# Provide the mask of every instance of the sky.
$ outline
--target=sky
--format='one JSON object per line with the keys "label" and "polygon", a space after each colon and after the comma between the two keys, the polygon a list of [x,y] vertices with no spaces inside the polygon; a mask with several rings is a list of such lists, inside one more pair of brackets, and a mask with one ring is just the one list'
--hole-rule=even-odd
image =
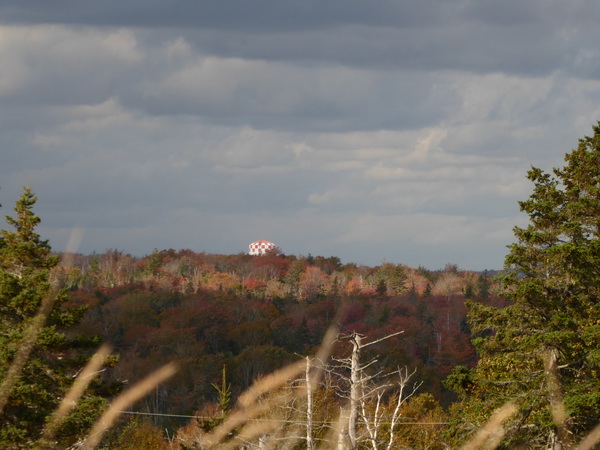
{"label": "sky", "polygon": [[517,204],[533,191],[525,175],[532,165],[546,170],[563,165],[563,158],[600,118],[600,3],[596,0],[327,0],[170,0],[58,0],[52,1],[2,0],[0,10],[0,214],[9,215],[25,184],[39,196],[35,210],[42,220],[39,231],[57,252],[65,250],[70,239],[79,253],[103,252],[111,248],[142,257],[156,249],[191,249],[198,252],[233,254],[247,251],[252,240],[272,240],[285,254],[337,256],[345,263],[376,265],[387,262],[438,269],[450,263],[469,270],[499,269],[514,238],[512,228],[528,223]]}

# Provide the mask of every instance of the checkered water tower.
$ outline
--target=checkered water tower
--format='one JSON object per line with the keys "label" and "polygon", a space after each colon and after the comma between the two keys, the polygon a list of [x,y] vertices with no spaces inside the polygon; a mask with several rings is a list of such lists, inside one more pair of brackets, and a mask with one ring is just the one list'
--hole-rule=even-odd
{"label": "checkered water tower", "polygon": [[275,244],[269,241],[261,240],[253,242],[249,245],[249,255],[263,255],[268,252],[275,249]]}

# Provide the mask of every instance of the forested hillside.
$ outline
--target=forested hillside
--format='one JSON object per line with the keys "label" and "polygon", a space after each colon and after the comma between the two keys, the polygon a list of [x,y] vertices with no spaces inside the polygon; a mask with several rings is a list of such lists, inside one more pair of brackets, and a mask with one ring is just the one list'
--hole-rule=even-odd
{"label": "forested hillside", "polygon": [[[52,274],[52,282],[69,290],[72,306],[84,306],[88,310],[74,333],[97,335],[114,345],[114,351],[120,355],[119,365],[104,374],[105,382],[132,384],[168,361],[180,362],[180,372],[134,407],[132,411],[144,413],[160,431],[167,428],[172,435],[190,420],[176,415],[210,416],[217,409],[219,390],[215,388],[221,381],[225,369],[233,401],[257,379],[305,355],[315,355],[328,327],[337,324],[341,336],[355,332],[372,341],[397,332],[402,333],[369,348],[365,356],[378,358],[371,370],[389,372],[403,368],[417,371],[413,376],[421,385],[417,393],[433,395],[429,401],[447,406],[455,397],[442,386],[442,381],[456,365],[473,366],[477,361],[466,319],[465,299],[473,298],[497,307],[504,303],[496,294],[497,286],[488,275],[461,270],[450,264],[438,272],[388,263],[373,267],[344,264],[337,257],[287,256],[277,251],[261,256],[204,254],[186,250],[159,250],[139,259],[115,250],[93,255],[62,255],[70,264],[56,268]],[[348,347],[340,342],[333,347],[334,357],[348,356]],[[333,400],[343,406],[343,398]]]}
{"label": "forested hillside", "polygon": [[[220,380],[222,368],[226,366],[234,397],[249,386],[257,376],[268,373],[304,355],[315,353],[328,327],[337,322],[342,333],[357,332],[373,340],[398,331],[404,333],[369,350],[380,356],[378,365],[387,370],[405,366],[417,369],[417,377],[424,382],[421,392],[429,392],[446,405],[451,398],[440,383],[456,364],[473,365],[476,360],[466,321],[465,299],[475,298],[496,306],[503,302],[494,293],[496,286],[488,276],[460,270],[452,264],[439,271],[388,264],[375,267],[342,265],[338,258],[286,256],[277,252],[263,256],[198,254],[191,251],[163,250],[139,259],[116,251],[96,255],[70,255],[71,266],[57,268],[53,273],[53,281],[69,288],[73,305],[89,307],[76,333],[98,334],[105,341],[113,343],[122,360],[107,376],[112,379],[132,382],[171,359],[183,362],[181,372],[136,409],[144,412],[166,414],[191,414],[210,407],[219,394],[212,384]],[[171,427],[182,422],[170,420]]]}

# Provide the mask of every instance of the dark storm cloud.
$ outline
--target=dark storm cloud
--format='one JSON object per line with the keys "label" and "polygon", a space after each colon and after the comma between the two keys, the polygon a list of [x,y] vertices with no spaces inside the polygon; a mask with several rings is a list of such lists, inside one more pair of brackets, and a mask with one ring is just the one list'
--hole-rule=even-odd
{"label": "dark storm cloud", "polygon": [[162,28],[164,35],[183,36],[203,52],[223,56],[284,61],[323,62],[362,67],[399,68],[417,70],[464,70],[480,72],[498,71],[534,76],[565,70],[578,76],[596,78],[600,76],[600,69],[596,49],[600,34],[595,25],[600,15],[600,6],[594,1],[559,2],[541,1],[488,1],[458,0],[443,2],[403,1],[354,1],[350,0],[285,2],[275,0],[263,1],[215,1],[194,2],[128,1],[60,1],[54,2],[10,1],[0,6],[0,16],[5,23],[48,23],[146,28],[155,31]]}
{"label": "dark storm cloud", "polygon": [[[307,131],[341,131],[389,128],[394,129],[416,128],[435,123],[449,113],[449,108],[456,96],[451,90],[445,92],[435,86],[436,79],[414,73],[346,71],[338,67],[317,67],[308,69],[300,66],[237,61],[203,61],[162,79],[149,80],[140,87],[141,92],[125,94],[124,102],[155,115],[173,115],[180,114],[197,115],[212,123],[235,125],[244,123],[256,128]],[[213,77],[215,72],[221,74],[218,78]]]}
{"label": "dark storm cloud", "polygon": [[369,27],[362,25],[348,25],[341,27],[310,32],[279,32],[268,34],[249,34],[216,30],[199,30],[189,31],[183,34],[201,50],[214,54],[259,59],[299,62],[309,65],[318,63],[337,64],[353,67],[389,69],[399,68],[407,70],[468,70],[482,73],[500,71],[518,74],[541,75],[563,66],[565,55],[578,50],[558,36],[553,28],[541,24],[534,29],[526,25],[510,27],[491,27],[482,23],[455,22],[428,28]]}
{"label": "dark storm cloud", "polygon": [[0,10],[4,22],[37,23],[57,23],[108,26],[159,27],[196,27],[265,32],[283,30],[312,30],[344,24],[355,23],[383,26],[417,26],[438,22],[443,14],[453,9],[442,6],[432,8],[419,1],[411,0],[402,2],[391,0],[366,2],[358,0],[334,0],[326,2],[307,0],[299,2],[283,2],[275,0],[240,0],[166,1],[150,0],[122,2],[118,0],[106,1],[80,0],[61,0],[50,3],[31,0],[20,1],[10,0],[2,3]]}

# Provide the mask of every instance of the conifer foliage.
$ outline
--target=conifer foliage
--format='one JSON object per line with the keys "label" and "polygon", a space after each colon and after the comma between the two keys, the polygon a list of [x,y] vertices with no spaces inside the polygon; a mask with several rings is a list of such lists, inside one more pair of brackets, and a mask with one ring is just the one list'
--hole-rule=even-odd
{"label": "conifer foliage", "polygon": [[473,341],[482,357],[470,379],[468,400],[457,408],[461,410],[461,423],[455,431],[458,435],[479,426],[492,410],[511,400],[518,402],[519,410],[506,425],[505,444],[509,446],[526,445],[530,447],[567,448],[583,436],[600,421],[600,124],[594,128],[594,135],[580,140],[578,147],[565,156],[566,166],[548,173],[533,167],[526,176],[534,183],[533,193],[527,201],[520,202],[520,209],[529,216],[529,226],[513,228],[517,242],[509,246],[504,283],[512,304],[504,308],[494,308],[474,301],[471,305],[470,320],[474,332],[480,336]]}
{"label": "conifer foliage", "polygon": [[[14,217],[6,216],[10,230],[1,230],[0,241],[0,381],[2,385],[2,410],[0,414],[0,448],[32,448],[39,437],[45,422],[60,401],[77,368],[81,366],[81,360],[77,361],[78,352],[73,350],[75,342],[66,338],[63,330],[76,323],[82,314],[80,310],[60,307],[66,298],[65,292],[53,290],[49,280],[50,270],[58,264],[58,258],[52,254],[48,241],[42,239],[36,230],[40,220],[32,209],[38,199],[27,186],[16,204]],[[69,427],[61,432],[62,446],[76,438],[97,415],[97,409],[104,401],[97,397],[87,396],[79,400],[81,408],[68,419]],[[26,347],[31,348],[26,354],[21,351]]]}

